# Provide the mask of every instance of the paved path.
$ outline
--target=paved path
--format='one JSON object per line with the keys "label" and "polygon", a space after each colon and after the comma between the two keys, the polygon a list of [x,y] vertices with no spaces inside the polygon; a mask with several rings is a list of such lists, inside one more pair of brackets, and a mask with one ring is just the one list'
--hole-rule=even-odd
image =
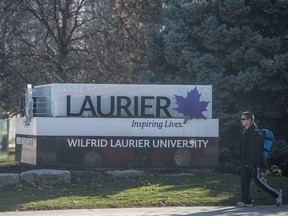
{"label": "paved path", "polygon": [[61,210],[39,211],[33,211],[11,212],[0,212],[0,216],[65,216],[229,216],[227,215],[240,216],[248,215],[251,216],[288,216],[288,205],[283,205],[279,207],[275,206],[257,206],[241,208],[232,206],[218,207],[169,207],[147,208],[129,208],[92,209]]}

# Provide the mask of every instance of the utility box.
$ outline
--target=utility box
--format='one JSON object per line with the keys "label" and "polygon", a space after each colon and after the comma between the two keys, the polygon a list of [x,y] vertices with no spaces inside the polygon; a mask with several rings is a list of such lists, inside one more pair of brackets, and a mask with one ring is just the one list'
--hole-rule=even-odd
{"label": "utility box", "polygon": [[218,150],[219,120],[212,118],[212,86],[206,85],[140,85],[118,84],[50,84],[33,87],[29,85],[22,101],[22,116],[16,119],[16,160],[22,163],[43,167],[52,166],[87,166],[108,167],[114,166],[174,167],[214,167],[218,165]]}

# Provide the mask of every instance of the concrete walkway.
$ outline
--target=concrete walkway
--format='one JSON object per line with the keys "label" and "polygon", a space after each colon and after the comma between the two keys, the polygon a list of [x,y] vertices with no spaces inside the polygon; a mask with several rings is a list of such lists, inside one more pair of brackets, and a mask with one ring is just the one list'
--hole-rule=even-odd
{"label": "concrete walkway", "polygon": [[226,216],[230,215],[237,216],[242,216],[246,215],[253,216],[288,216],[288,205],[283,205],[279,207],[272,205],[274,206],[257,206],[241,208],[232,206],[218,207],[220,206],[212,207],[168,207],[146,208],[139,208],[99,209],[87,209],[65,210],[36,211],[10,212],[0,212],[0,216],[65,216],[218,216]]}

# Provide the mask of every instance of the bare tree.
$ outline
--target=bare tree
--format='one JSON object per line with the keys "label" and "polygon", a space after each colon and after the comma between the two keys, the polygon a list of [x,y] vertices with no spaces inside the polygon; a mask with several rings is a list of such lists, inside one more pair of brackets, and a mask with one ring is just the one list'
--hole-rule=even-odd
{"label": "bare tree", "polygon": [[6,100],[1,104],[11,108],[18,102],[19,95],[28,82],[34,85],[57,82],[104,83],[138,83],[139,72],[147,69],[146,46],[146,37],[143,30],[150,24],[158,21],[162,1],[154,0],[141,1],[131,0],[35,0],[9,0],[4,0],[0,6],[0,10],[6,11],[0,15],[2,31],[0,37],[0,67],[1,71],[0,78],[1,89],[0,94]]}
{"label": "bare tree", "polygon": [[15,99],[20,97],[19,89],[22,83],[28,82],[26,75],[22,73],[21,68],[22,66],[19,57],[20,56],[19,51],[18,36],[20,33],[22,24],[21,21],[23,14],[21,10],[19,10],[19,5],[17,1],[11,0],[3,0],[0,4],[0,29],[1,27],[0,36],[0,111],[2,115],[6,111],[10,111],[14,109],[18,104],[18,100]]}
{"label": "bare tree", "polygon": [[76,57],[78,53],[85,52],[79,45],[84,37],[83,32],[85,25],[95,18],[93,17],[86,18],[89,11],[86,10],[86,6],[91,1],[85,0],[55,0],[51,1],[47,0],[39,0],[33,1],[23,0],[22,4],[28,15],[28,18],[32,21],[27,25],[29,26],[27,30],[22,36],[22,41],[26,46],[31,56],[28,56],[38,63],[35,69],[41,77],[43,82],[73,82],[77,76],[77,70],[80,70],[83,63],[83,61]]}

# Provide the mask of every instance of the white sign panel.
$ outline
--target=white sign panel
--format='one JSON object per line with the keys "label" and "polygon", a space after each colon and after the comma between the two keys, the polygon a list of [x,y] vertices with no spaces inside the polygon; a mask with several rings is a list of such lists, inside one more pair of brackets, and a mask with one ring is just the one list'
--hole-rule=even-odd
{"label": "white sign panel", "polygon": [[157,136],[170,137],[177,137],[181,136],[188,137],[194,136],[203,137],[218,137],[219,133],[218,127],[219,121],[218,119],[206,119],[186,121],[185,125],[183,119],[147,119],[111,118],[61,118],[52,118],[38,117],[33,119],[32,126],[37,125],[37,129],[28,131],[27,129],[21,126],[21,118],[16,119],[20,124],[17,124],[16,133],[19,134],[35,135],[40,136],[128,136],[135,137],[140,136],[145,137],[153,137]]}
{"label": "white sign panel", "polygon": [[49,84],[51,85],[35,86],[38,92],[43,88],[51,87],[51,104],[52,116],[67,117],[77,117],[82,116],[86,117],[115,118],[123,117],[136,118],[174,118],[201,119],[212,119],[212,85],[157,85],[105,84]]}

